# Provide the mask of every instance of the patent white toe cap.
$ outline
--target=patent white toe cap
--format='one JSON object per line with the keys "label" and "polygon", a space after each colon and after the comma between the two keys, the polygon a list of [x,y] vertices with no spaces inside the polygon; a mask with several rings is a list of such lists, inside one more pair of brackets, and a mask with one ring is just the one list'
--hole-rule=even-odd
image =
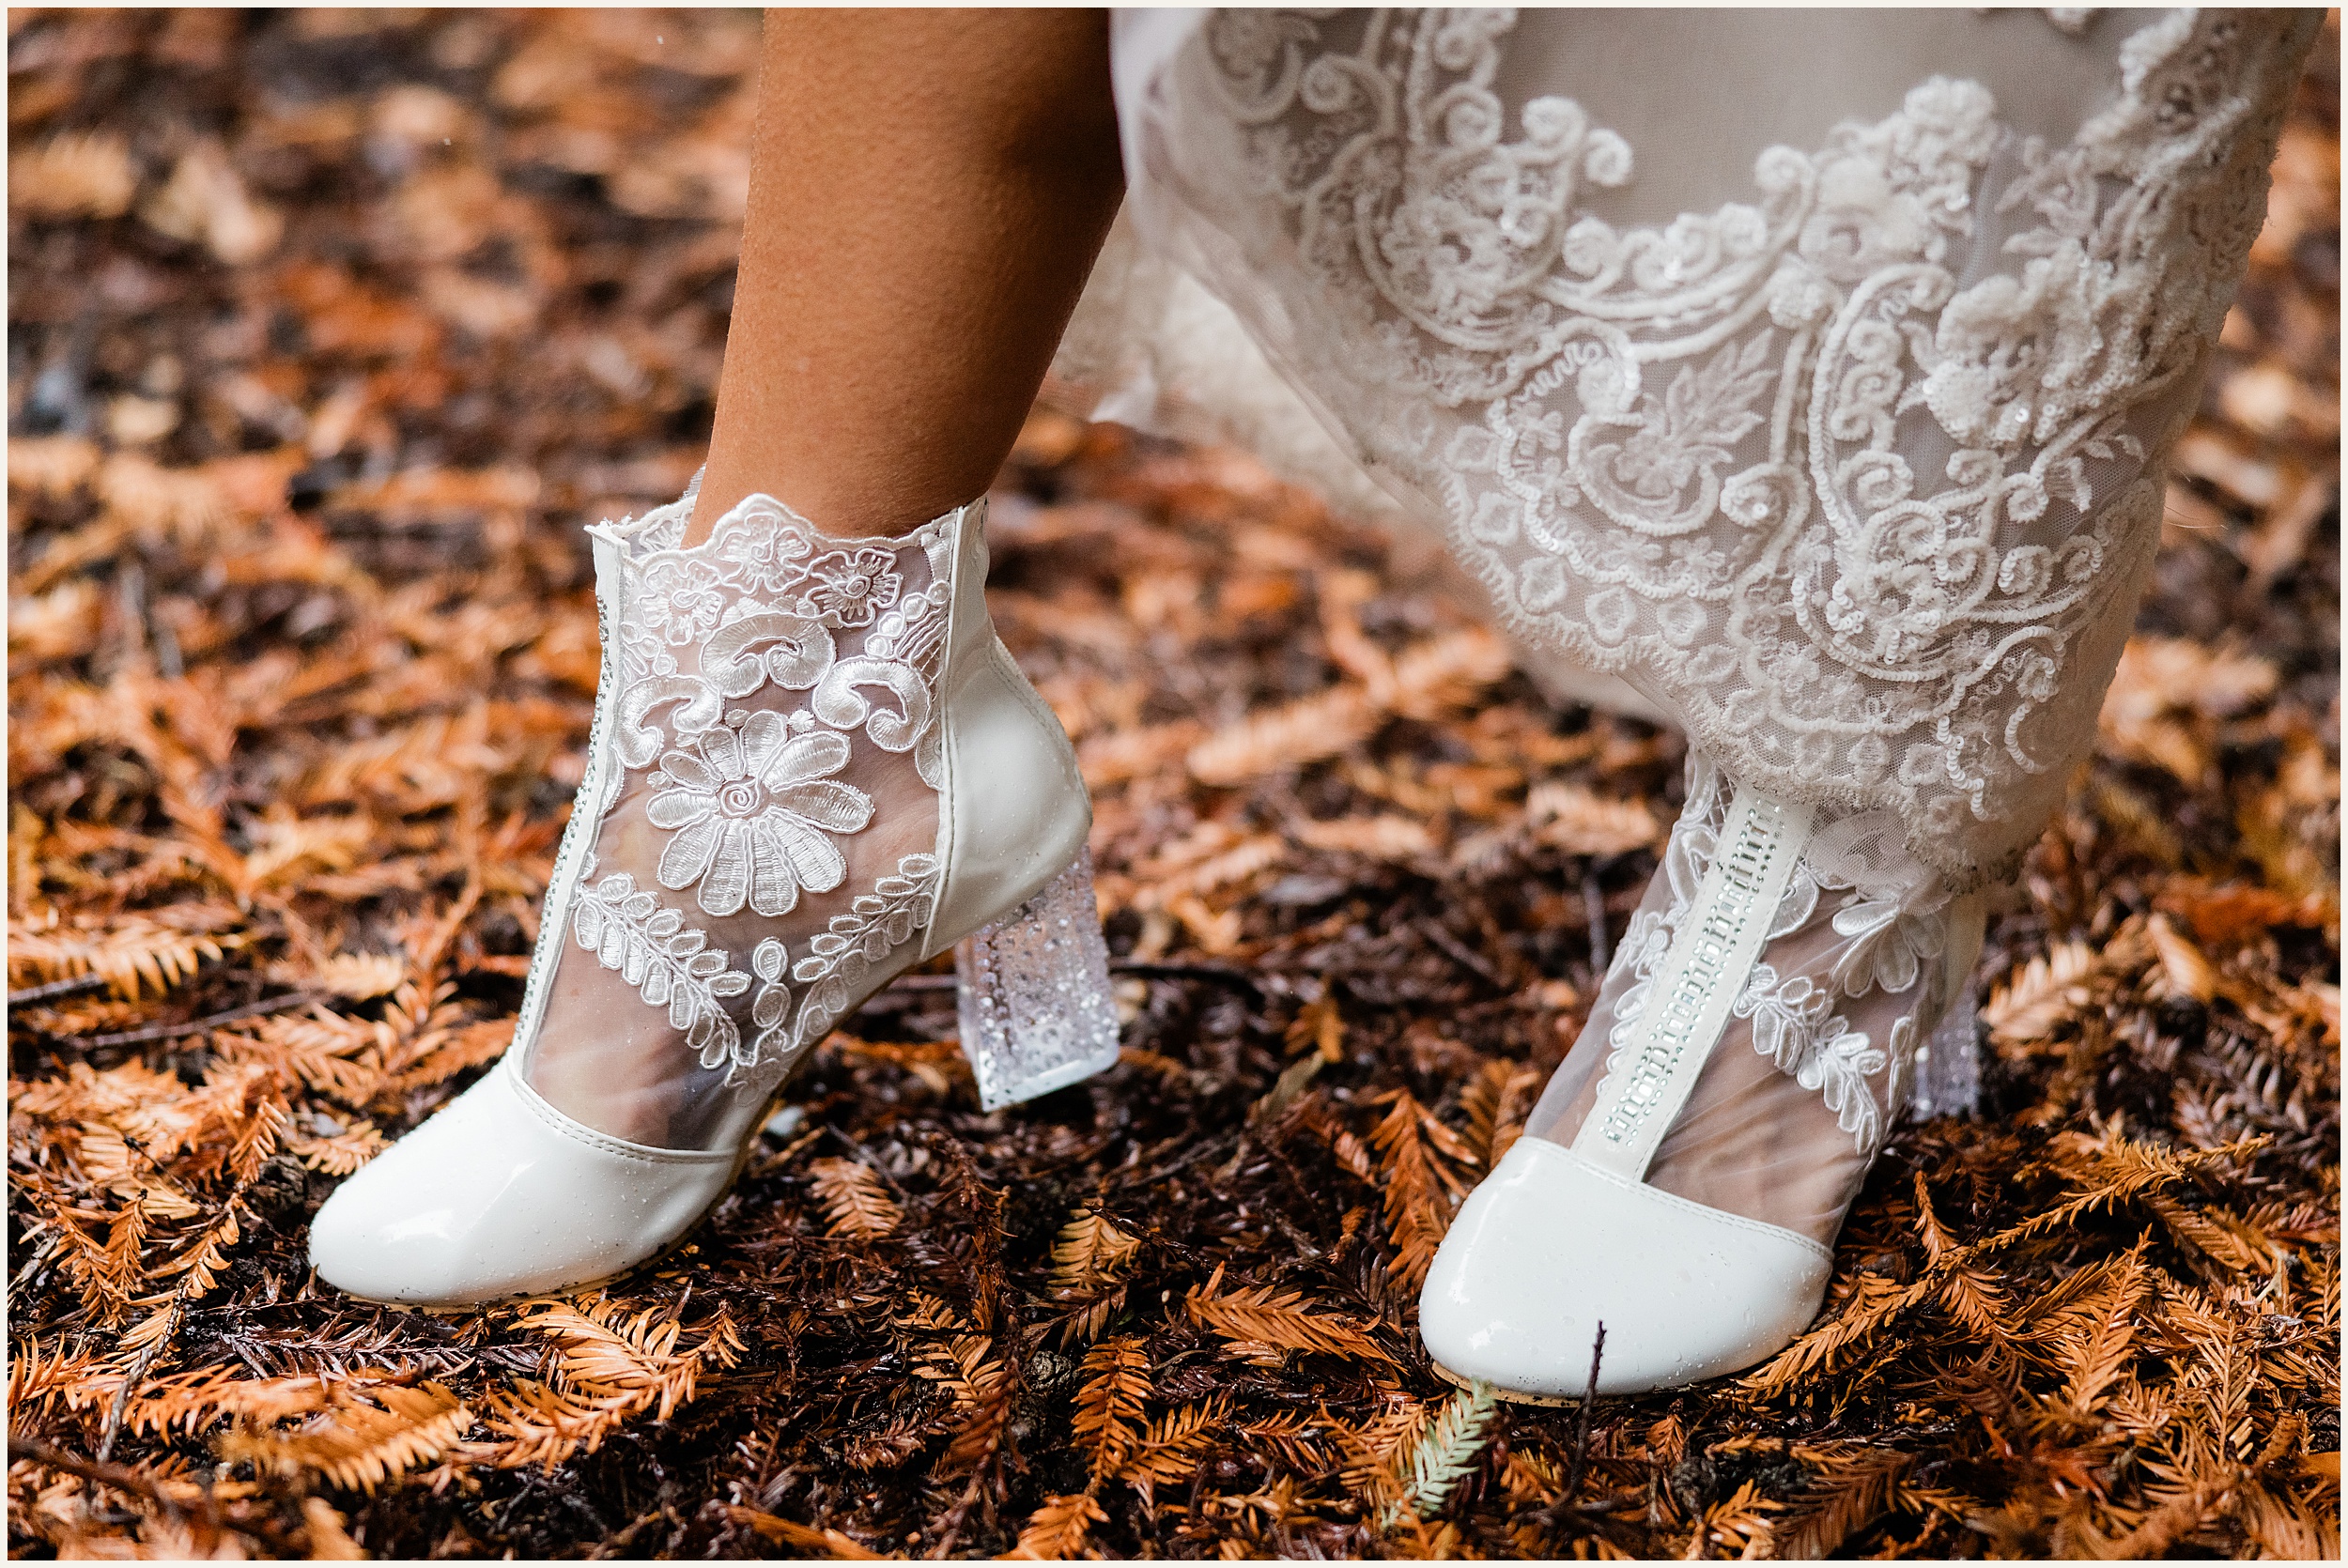
{"label": "patent white toe cap", "polygon": [[1511,1391],[1548,1398],[1579,1398],[1587,1388],[1593,1341],[1601,1321],[1606,1332],[1598,1392],[1616,1395],[1673,1387],[1748,1368],[1792,1341],[1815,1317],[1831,1268],[1831,1254],[1805,1236],[1695,1204],[1607,1172],[1557,1144],[1522,1137],[1465,1203],[1440,1249],[1422,1292],[1419,1327],[1429,1354],[1450,1372]]}
{"label": "patent white toe cap", "polygon": [[654,1149],[608,1137],[565,1117],[522,1084],[510,1055],[462,1096],[345,1181],[313,1218],[309,1258],[322,1279],[344,1291],[371,1299],[425,1306],[466,1306],[523,1295],[557,1292],[604,1279],[648,1260],[682,1236],[716,1200],[734,1173],[734,1155]]}

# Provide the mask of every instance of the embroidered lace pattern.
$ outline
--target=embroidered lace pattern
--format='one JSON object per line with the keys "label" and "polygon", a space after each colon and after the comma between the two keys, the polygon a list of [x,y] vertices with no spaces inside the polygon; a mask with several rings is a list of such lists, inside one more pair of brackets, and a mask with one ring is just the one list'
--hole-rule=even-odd
{"label": "embroidered lace pattern", "polygon": [[687,928],[679,911],[662,906],[654,892],[638,890],[628,872],[612,872],[593,886],[583,886],[574,897],[571,920],[579,946],[595,953],[604,968],[620,973],[651,1007],[667,1007],[670,1024],[680,1032],[705,1069],[738,1063],[742,1035],[722,1004],[749,989],[749,977],[728,968],[725,951],[709,949],[705,932]]}
{"label": "embroidered lace pattern", "polygon": [[[1898,823],[1889,811],[1843,818],[1813,832],[1767,931],[1771,944],[1807,932],[1828,943],[1805,963],[1772,962],[1767,948],[1732,1007],[1732,1017],[1749,1022],[1751,1048],[1823,1099],[1861,1157],[1871,1158],[1904,1100],[1917,1044],[1938,1021],[1950,996],[1945,965],[1952,900],[1944,886],[1904,853]],[[1666,905],[1636,914],[1613,963],[1630,978],[1615,1004],[1605,1071],[1614,1073],[1673,938],[1690,916],[1701,879],[1717,853],[1730,797],[1718,769],[1699,757],[1691,762],[1688,803],[1668,842],[1661,875],[1670,889]],[[1879,990],[1900,1015],[1873,1035],[1847,1017],[1851,1004]]]}
{"label": "embroidered lace pattern", "polygon": [[[2061,146],[2002,126],[1991,93],[1970,81],[1925,80],[1884,120],[1844,124],[1811,152],[1772,146],[1755,159],[1752,197],[1654,227],[1613,226],[1590,211],[1590,194],[1634,179],[1636,151],[1565,96],[1506,100],[1495,88],[1515,13],[1218,11],[1159,77],[1141,118],[1152,238],[1236,309],[1273,357],[1381,477],[1445,519],[1455,547],[1520,635],[1648,690],[1739,780],[1849,816],[1882,812],[1911,856],[1960,887],[2003,873],[2041,826],[2086,743],[2158,536],[2164,451],[2181,430],[2262,208],[2280,111],[2317,20],[2309,12],[2175,11],[2127,38],[2109,96]],[[1760,1002],[1771,1036],[1824,1084],[1850,1082],[1865,1051],[1829,1032],[1838,1013],[1814,994]],[[1869,937],[1896,973],[1914,929],[1898,922]]]}
{"label": "embroidered lace pattern", "polygon": [[599,799],[579,801],[593,842],[568,912],[574,949],[622,981],[678,1036],[692,1065],[654,1068],[627,1056],[660,1058],[660,1051],[610,1027],[612,1061],[656,1084],[677,1142],[701,1141],[676,1131],[687,1101],[729,1101],[767,1092],[797,1056],[829,1032],[870,974],[927,930],[938,885],[935,809],[942,761],[935,693],[948,634],[953,535],[942,521],[900,539],[833,541],[767,497],[753,497],[721,518],[705,544],[681,547],[688,500],[606,533],[623,550],[623,589],[606,655],[618,663],[610,771]]}
{"label": "embroidered lace pattern", "polygon": [[[1815,822],[1769,924],[1764,946],[1729,1008],[1729,1022],[1647,1172],[1647,1181],[1693,1199],[1831,1240],[1842,1212],[1911,1092],[1919,1048],[1944,1013],[1979,948],[1981,900],[1958,897],[1906,852],[1897,816],[1881,809]],[[1660,871],[1619,945],[1586,1029],[1528,1122],[1527,1132],[1569,1145],[1604,1082],[1626,1069],[1673,941],[1691,918],[1729,816],[1731,788],[1716,764],[1691,753],[1686,807],[1670,838]]]}
{"label": "embroidered lace pattern", "polygon": [[[653,769],[647,820],[670,833],[657,879],[710,915],[790,913],[802,892],[829,893],[841,886],[846,864],[833,839],[867,827],[873,803],[860,789],[839,778],[859,736],[883,752],[913,754],[917,773],[934,795],[941,778],[934,689],[949,630],[950,536],[935,524],[904,539],[836,544],[771,500],[756,496],[725,516],[703,546],[688,551],[646,536],[629,561],[629,588],[615,643],[623,662],[619,758],[631,769]],[[745,1068],[799,1052],[829,1031],[843,1004],[842,986],[926,928],[938,869],[933,853],[912,853],[811,941],[790,977],[811,990],[793,1007],[779,975],[765,981],[759,1005],[774,1022],[754,1030],[734,1066]],[[786,713],[725,705],[801,692],[808,696]]]}

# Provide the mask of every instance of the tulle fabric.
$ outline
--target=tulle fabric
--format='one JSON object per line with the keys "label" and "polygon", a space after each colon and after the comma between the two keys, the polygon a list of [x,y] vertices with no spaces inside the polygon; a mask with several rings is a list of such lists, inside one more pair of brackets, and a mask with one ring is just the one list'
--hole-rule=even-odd
{"label": "tulle fabric", "polygon": [[[1514,633],[1583,668],[1628,680],[1739,778],[1836,811],[1894,810],[1916,857],[1959,886],[2005,875],[2049,814],[2086,742],[2157,540],[2163,451],[2181,430],[2262,208],[2279,112],[2320,19],[2289,11],[1974,13],[1254,11],[1121,18],[1115,36],[1135,249],[1082,310],[1063,370],[1113,380],[1131,416],[1220,405],[1234,434],[1345,497],[1370,476],[1406,515],[1440,530]],[[1228,307],[1291,394],[1274,398],[1244,357],[1207,354],[1192,284]],[[1148,326],[1152,297],[1181,335]],[[1329,438],[1303,434],[1301,405]]]}
{"label": "tulle fabric", "polygon": [[[1922,1047],[1932,1038],[1980,950],[1982,904],[1899,878],[1893,824],[1846,819],[1818,825],[1771,925],[1769,938],[1723,1032],[1645,1176],[1647,1183],[1695,1202],[1788,1228],[1831,1247],[1843,1217],[1911,1090]],[[1645,1003],[1645,988],[1688,912],[1713,854],[1731,792],[1716,767],[1691,758],[1687,802],[1658,872],[1633,916],[1582,1033],[1526,1121],[1525,1134],[1572,1147],[1611,1063]]]}
{"label": "tulle fabric", "polygon": [[[1527,1134],[1571,1145],[1690,900],[1734,789],[1756,789],[1814,812],[1799,884],[1645,1178],[1667,1191],[1831,1241],[1980,945],[1981,890],[2011,874],[2083,757],[2158,542],[2166,450],[2183,431],[2263,208],[2282,109],[2322,21],[2316,11],[1909,10],[1351,10],[1120,13],[1112,37],[1130,199],[1056,367],[1064,379],[1105,388],[1100,416],[1240,442],[1347,507],[1437,532],[1522,644],[1585,675],[1579,695],[1630,692],[1691,736],[1690,804],[1583,1033],[1529,1121]],[[1932,1091],[1941,1111],[1966,1081],[1965,1018],[1941,1036]]]}

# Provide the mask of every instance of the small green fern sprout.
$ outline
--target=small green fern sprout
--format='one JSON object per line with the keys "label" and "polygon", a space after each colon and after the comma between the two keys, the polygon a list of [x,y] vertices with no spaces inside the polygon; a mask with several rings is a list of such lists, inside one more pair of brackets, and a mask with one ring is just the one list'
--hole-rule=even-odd
{"label": "small green fern sprout", "polygon": [[1467,1476],[1486,1444],[1486,1433],[1496,1407],[1493,1386],[1479,1379],[1455,1395],[1416,1447],[1410,1461],[1408,1483],[1403,1498],[1390,1507],[1384,1524],[1391,1529],[1405,1509],[1422,1521],[1438,1514],[1459,1483]]}

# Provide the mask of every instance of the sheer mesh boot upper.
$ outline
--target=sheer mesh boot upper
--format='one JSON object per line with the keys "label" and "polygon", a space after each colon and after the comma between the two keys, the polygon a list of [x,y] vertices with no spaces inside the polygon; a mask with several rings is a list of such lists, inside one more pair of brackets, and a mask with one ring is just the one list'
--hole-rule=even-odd
{"label": "sheer mesh boot upper", "polygon": [[566,929],[522,1073],[554,1107],[594,1130],[656,1147],[718,1148],[738,1141],[792,1066],[863,992],[863,983],[925,932],[936,892],[940,726],[936,699],[952,593],[950,530],[935,523],[902,538],[833,540],[766,497],[753,497],[721,518],[704,545],[679,546],[688,500],[611,531],[625,557],[620,605],[607,644],[619,662],[611,776],[575,831],[593,835],[579,884],[560,915]]}
{"label": "sheer mesh boot upper", "polygon": [[[1982,933],[1979,899],[1952,898],[1940,879],[1906,853],[1896,819],[1878,813],[1812,823],[1750,975],[1728,979],[1736,992],[1722,1030],[1644,1173],[1648,1185],[1705,1206],[1787,1228],[1829,1246],[1912,1084],[1919,1052],[1970,970]],[[1624,1070],[1674,939],[1697,913],[1698,887],[1719,853],[1733,792],[1715,765],[1691,754],[1687,806],[1615,957],[1584,1029],[1527,1120],[1526,1135],[1576,1147],[1609,1073]]]}

